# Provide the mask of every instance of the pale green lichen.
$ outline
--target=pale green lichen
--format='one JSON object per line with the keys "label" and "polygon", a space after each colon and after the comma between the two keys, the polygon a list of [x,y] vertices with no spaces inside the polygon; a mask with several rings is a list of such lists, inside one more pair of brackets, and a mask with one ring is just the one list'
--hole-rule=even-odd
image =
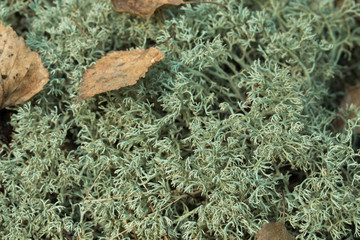
{"label": "pale green lichen", "polygon": [[[287,229],[299,239],[354,239],[360,237],[360,171],[358,144],[354,134],[360,114],[353,106],[355,118],[348,121],[342,134],[333,133],[331,123],[336,115],[337,101],[330,89],[334,85],[356,82],[346,78],[342,70],[359,60],[359,29],[360,5],[351,0],[345,0],[339,9],[332,1],[273,0],[264,1],[219,0],[229,11],[210,4],[166,8],[148,20],[114,11],[109,1],[46,0],[20,1],[5,0],[0,3],[0,19],[23,35],[32,49],[39,52],[50,75],[50,83],[31,101],[15,108],[10,122],[14,130],[11,145],[2,147],[0,166],[0,234],[2,239],[109,239],[113,238],[132,239],[167,239],[255,239],[256,233],[265,222],[281,220],[282,208],[281,190],[285,192]],[[171,26],[175,26],[175,37],[165,44],[158,47],[166,57],[149,71],[146,77],[133,86],[99,95],[78,104],[74,104],[84,70],[110,51],[149,47],[168,38],[171,32]],[[21,15],[26,21],[26,30],[16,25]]]}

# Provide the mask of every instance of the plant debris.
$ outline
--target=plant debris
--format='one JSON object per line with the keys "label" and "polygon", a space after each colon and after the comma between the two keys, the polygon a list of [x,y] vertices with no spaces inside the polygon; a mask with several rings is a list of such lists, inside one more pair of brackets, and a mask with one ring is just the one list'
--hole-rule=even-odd
{"label": "plant debris", "polygon": [[221,4],[216,2],[206,1],[197,1],[185,2],[181,0],[112,0],[112,3],[114,7],[117,12],[126,12],[140,16],[146,18],[150,18],[157,9],[165,5],[176,6],[184,4],[189,4],[208,3],[215,4],[224,8],[227,9],[227,7]]}
{"label": "plant debris", "polygon": [[49,81],[49,73],[42,63],[41,58],[36,52],[30,50],[30,49],[23,38],[18,36],[14,30],[9,26],[5,26],[0,23],[0,103],[0,109],[10,106],[12,106],[23,103],[42,90],[44,85]]}
{"label": "plant debris", "polygon": [[81,85],[78,98],[76,103],[93,96],[97,94],[133,85],[137,82],[139,78],[144,77],[149,68],[153,66],[163,58],[161,51],[153,47],[143,50],[117,51],[111,53],[97,61],[95,65],[89,68],[83,77],[84,80]]}
{"label": "plant debris", "polygon": [[279,222],[275,222],[277,223],[268,223],[264,225],[263,226],[258,232],[257,235],[257,240],[295,240],[295,237],[294,237],[288,233],[288,232],[284,225]]}
{"label": "plant debris", "polygon": [[[339,113],[346,110],[346,108],[352,104],[358,107],[360,107],[360,84],[356,86],[350,87],[346,89],[345,94],[340,104],[339,109]],[[335,127],[336,131],[341,132],[344,127],[345,123],[344,119],[346,120],[354,117],[354,113],[351,113],[347,116],[339,117],[335,118],[333,122],[333,126]],[[360,133],[360,127],[357,132]]]}
{"label": "plant debris", "polygon": [[279,222],[271,223],[264,224],[257,234],[257,240],[295,240],[297,239],[290,234],[289,234],[287,230],[284,225],[285,219],[285,199],[284,194],[282,191],[283,206],[283,210],[282,223]]}

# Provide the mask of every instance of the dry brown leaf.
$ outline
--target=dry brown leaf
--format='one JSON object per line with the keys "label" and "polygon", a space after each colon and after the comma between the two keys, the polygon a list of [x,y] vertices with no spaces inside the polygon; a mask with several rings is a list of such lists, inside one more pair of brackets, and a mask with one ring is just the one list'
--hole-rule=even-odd
{"label": "dry brown leaf", "polygon": [[135,14],[142,17],[149,18],[154,13],[156,9],[164,5],[172,5],[174,6],[182,4],[184,2],[181,0],[112,0],[112,3],[116,11],[121,12],[127,12],[133,14]]}
{"label": "dry brown leaf", "polygon": [[149,68],[158,62],[163,58],[163,53],[154,47],[144,50],[119,51],[111,53],[97,61],[95,65],[89,68],[83,77],[84,80],[81,85],[78,98],[76,103],[100,93],[136,84],[139,78],[144,77]]}
{"label": "dry brown leaf", "polygon": [[[336,7],[340,8],[339,9],[343,6],[344,2],[344,0],[335,0],[334,2]],[[356,3],[360,3],[360,0],[356,0]]]}
{"label": "dry brown leaf", "polygon": [[49,75],[47,70],[43,65],[40,57],[37,53],[30,50],[22,37],[17,36],[16,32],[9,26],[5,26],[0,22],[0,100],[0,109],[4,108],[8,106],[12,106],[23,103],[42,90],[44,85],[49,81]]}
{"label": "dry brown leaf", "polygon": [[257,240],[295,240],[296,238],[289,234],[286,228],[281,223],[277,222],[275,223],[268,223],[264,225],[263,226],[258,232],[257,235]]}
{"label": "dry brown leaf", "polygon": [[[345,94],[339,108],[343,110],[346,110],[347,106],[349,106],[352,104],[358,107],[360,107],[360,85],[358,85],[356,86],[347,88],[345,92]],[[337,117],[333,122],[333,124],[336,130],[341,132],[344,127],[345,123],[343,119],[339,117]],[[354,114],[352,114],[351,112],[349,117],[345,117],[345,119],[352,118]],[[360,128],[358,131],[359,135],[360,133]]]}
{"label": "dry brown leaf", "polygon": [[121,12],[126,12],[140,16],[146,18],[150,18],[156,10],[157,9],[162,6],[166,5],[175,6],[183,4],[187,4],[208,3],[215,4],[224,8],[227,9],[227,7],[223,5],[216,2],[206,1],[199,1],[185,2],[181,0],[112,0],[112,3],[116,11]]}

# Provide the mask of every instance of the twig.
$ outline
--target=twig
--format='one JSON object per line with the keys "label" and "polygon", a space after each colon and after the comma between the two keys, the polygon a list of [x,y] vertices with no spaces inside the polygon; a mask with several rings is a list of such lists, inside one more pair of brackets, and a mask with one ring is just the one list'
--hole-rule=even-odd
{"label": "twig", "polygon": [[[140,224],[151,218],[150,214],[149,216],[145,218],[137,223],[129,227],[117,235],[109,239],[112,240],[119,237],[125,233],[129,231]],[[178,201],[184,198],[190,196],[186,194],[180,196],[179,197],[159,210],[160,211],[161,211],[167,208]],[[198,191],[193,193],[193,195],[195,195],[201,192],[201,190]]]}
{"label": "twig", "polygon": [[123,196],[113,197],[98,199],[88,200],[84,200],[83,203],[98,202],[109,201],[113,200],[117,200],[126,198],[130,196],[139,196],[156,195],[160,195],[167,196],[167,194],[157,193],[143,193],[139,194]]}
{"label": "twig", "polygon": [[[76,12],[77,12],[82,8],[86,1],[87,0],[84,0],[80,6],[76,9],[70,17],[70,18],[74,23],[76,26],[87,39],[92,39],[89,36],[78,23],[74,20],[74,16]],[[96,47],[101,50],[105,50],[98,44]]]}
{"label": "twig", "polygon": [[167,42],[172,38],[173,38],[173,37],[175,34],[174,28],[175,29],[174,25],[172,25],[172,29],[170,37],[165,40],[165,41],[158,43],[155,44],[151,47],[155,47],[163,44]]}
{"label": "twig", "polygon": [[110,163],[110,160],[101,172],[100,170],[100,172],[92,185],[88,191],[85,197],[84,198],[83,203],[85,202],[91,191],[97,181],[102,173],[106,170]]}
{"label": "twig", "polygon": [[282,219],[282,223],[284,226],[285,216],[285,202],[284,191],[282,191],[283,206],[283,212]]}
{"label": "twig", "polygon": [[209,1],[191,1],[187,2],[184,2],[180,4],[194,4],[205,3],[214,4],[224,8],[224,9],[229,10],[225,5],[215,2]]}

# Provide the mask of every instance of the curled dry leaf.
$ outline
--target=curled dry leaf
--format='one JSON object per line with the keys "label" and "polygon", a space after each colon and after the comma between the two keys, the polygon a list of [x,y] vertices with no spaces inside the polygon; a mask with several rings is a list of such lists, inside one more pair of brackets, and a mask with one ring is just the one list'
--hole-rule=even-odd
{"label": "curled dry leaf", "polygon": [[[360,85],[358,85],[356,86],[347,88],[345,92],[345,94],[341,103],[339,107],[341,111],[342,110],[346,110],[347,106],[349,106],[352,104],[358,107],[360,107]],[[342,131],[342,130],[344,127],[345,123],[343,119],[339,117],[338,117],[334,119],[333,124],[333,125],[337,131]],[[344,118],[346,119],[354,117],[354,115],[353,113],[349,113],[351,114],[347,117]],[[359,135],[360,133],[360,128],[358,131]]]}
{"label": "curled dry leaf", "polygon": [[112,4],[114,5],[115,11],[120,12],[127,12],[133,14],[135,14],[142,17],[149,18],[152,16],[155,11],[155,10],[164,5],[171,5],[176,6],[181,4],[184,2],[181,0],[111,0]]}
{"label": "curled dry leaf", "polygon": [[221,4],[216,2],[206,1],[197,1],[185,2],[181,0],[112,0],[112,3],[116,11],[121,12],[126,12],[140,16],[146,18],[150,18],[156,10],[160,7],[165,5],[176,6],[183,4],[189,4],[208,3],[215,4],[224,8],[227,9],[227,7]]}
{"label": "curled dry leaf", "polygon": [[49,81],[49,75],[47,70],[43,65],[40,57],[37,53],[30,50],[22,37],[17,36],[16,32],[9,26],[5,26],[0,22],[0,103],[0,109],[4,108],[8,106],[12,106],[23,103],[42,90],[44,85]]}
{"label": "curled dry leaf", "polygon": [[84,80],[81,85],[79,95],[76,103],[100,93],[136,84],[139,78],[144,77],[149,68],[158,62],[163,58],[163,53],[154,47],[144,50],[119,51],[111,53],[97,61],[95,65],[89,68],[83,77]]}
{"label": "curled dry leaf", "polygon": [[284,225],[278,222],[274,223],[268,223],[264,225],[263,226],[258,232],[257,235],[257,240],[296,240],[296,238],[289,234],[287,230]]}
{"label": "curled dry leaf", "polygon": [[154,13],[156,9],[164,5],[173,5],[173,6],[182,4],[184,2],[181,0],[112,0],[112,3],[116,11],[121,12],[127,12],[133,14],[135,14],[142,17],[148,18]]}

